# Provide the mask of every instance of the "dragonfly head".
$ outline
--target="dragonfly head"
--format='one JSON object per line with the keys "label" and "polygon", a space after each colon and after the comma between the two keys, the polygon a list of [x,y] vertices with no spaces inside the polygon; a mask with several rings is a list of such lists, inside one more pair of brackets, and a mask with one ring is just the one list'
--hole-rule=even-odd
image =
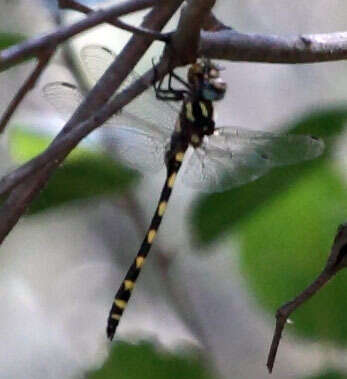
{"label": "dragonfly head", "polygon": [[203,100],[212,101],[220,100],[224,97],[226,90],[226,83],[220,76],[220,72],[222,68],[216,64],[212,63],[209,59],[203,59],[190,66],[188,73],[188,80],[193,89],[197,91],[199,95]]}

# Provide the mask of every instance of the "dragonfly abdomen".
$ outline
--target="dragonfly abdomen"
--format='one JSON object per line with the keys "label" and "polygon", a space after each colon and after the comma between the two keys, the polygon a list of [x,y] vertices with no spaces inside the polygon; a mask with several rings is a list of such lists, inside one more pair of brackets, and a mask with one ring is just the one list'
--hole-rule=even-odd
{"label": "dragonfly abdomen", "polygon": [[107,327],[107,337],[112,340],[120,320],[129,300],[136,281],[139,275],[158,231],[160,224],[165,213],[170,196],[180,167],[184,158],[185,150],[174,153],[174,160],[171,160],[167,170],[167,177],[159,199],[157,207],[149,228],[139,250],[122,283],[118,291],[115,296],[113,304],[109,315]]}

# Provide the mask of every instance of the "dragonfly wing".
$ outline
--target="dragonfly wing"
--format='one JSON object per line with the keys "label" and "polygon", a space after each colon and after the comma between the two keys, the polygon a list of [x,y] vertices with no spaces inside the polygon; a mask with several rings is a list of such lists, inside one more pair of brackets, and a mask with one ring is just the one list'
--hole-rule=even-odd
{"label": "dragonfly wing", "polygon": [[[136,126],[138,121],[124,111],[119,116],[115,116],[109,119],[105,124],[110,127],[104,129],[107,137],[121,159],[132,168],[155,171],[159,170],[164,164],[164,152],[165,146],[168,136],[156,130],[150,130],[150,125],[143,125],[143,129]],[[65,120],[69,119],[77,107],[83,101],[83,96],[77,87],[71,84],[63,82],[48,83],[43,89],[44,95],[48,101],[59,113]]]}
{"label": "dragonfly wing", "polygon": [[106,128],[104,136],[107,140],[108,145],[115,151],[116,156],[120,158],[126,165],[140,171],[145,171],[154,172],[158,171],[163,167],[164,163],[165,147],[169,140],[165,140],[163,136],[145,132],[141,129],[134,127],[118,126],[114,128]]}
{"label": "dragonfly wing", "polygon": [[[84,98],[78,87],[72,84],[64,82],[52,82],[43,87],[43,94],[46,99],[57,111],[65,121],[69,120],[73,113],[83,100]],[[155,125],[137,117],[131,113],[123,111],[118,114],[110,118],[104,125],[110,125],[115,126],[119,125],[124,126],[133,126],[139,129],[143,129],[144,133],[151,131],[154,135],[166,138],[172,134],[168,130],[164,129],[158,129]]]}
{"label": "dragonfly wing", "polygon": [[59,114],[65,121],[69,120],[72,115],[83,99],[83,96],[79,90],[75,85],[69,83],[63,82],[52,82],[44,86],[42,91],[46,100],[56,109]]}
{"label": "dragonfly wing", "polygon": [[183,179],[186,184],[191,187],[197,189],[207,192],[218,192],[235,187],[240,186],[244,184],[255,180],[266,173],[271,167],[268,160],[263,158],[256,153],[248,152],[249,153],[238,152],[226,154],[225,151],[217,151],[213,154],[203,149],[195,149],[187,164]]}
{"label": "dragonfly wing", "polygon": [[[129,104],[123,108],[126,112],[139,120],[152,125],[152,128],[156,128],[163,131],[167,134],[172,134],[179,110],[175,105],[165,102],[161,102],[156,99],[153,89],[148,89],[135,99]],[[85,46],[81,51],[81,59],[89,75],[94,83],[99,79],[116,57],[116,54],[107,48],[96,45]],[[133,70],[121,85],[120,90],[122,90],[131,84],[135,81],[140,79],[140,76]]]}
{"label": "dragonfly wing", "polygon": [[272,166],[288,165],[298,163],[302,161],[313,159],[321,155],[324,149],[324,142],[320,139],[307,135],[284,134],[250,130],[227,127],[217,128],[215,134],[209,138],[210,147],[219,146],[227,151],[245,149],[250,151],[254,151],[271,162]]}
{"label": "dragonfly wing", "polygon": [[162,101],[158,101],[155,97],[153,89],[148,89],[130,103],[124,108],[125,111],[140,120],[142,120],[149,124],[153,125],[155,127],[159,130],[168,135],[172,134],[178,117],[178,113],[171,105],[166,102]]}
{"label": "dragonfly wing", "polygon": [[[55,82],[49,83],[43,87],[42,91],[45,98],[56,110],[59,114],[65,121],[69,120],[76,109],[84,99],[84,97],[78,87],[70,83],[59,81],[61,82]],[[104,123],[106,124],[116,125],[119,123],[123,123],[124,120],[120,118],[119,122],[117,122],[118,116],[114,116]]]}
{"label": "dragonfly wing", "polygon": [[80,54],[81,59],[88,76],[88,79],[91,80],[92,84],[95,84],[100,78],[116,57],[116,54],[112,51],[105,47],[97,45],[89,45],[82,48]]}

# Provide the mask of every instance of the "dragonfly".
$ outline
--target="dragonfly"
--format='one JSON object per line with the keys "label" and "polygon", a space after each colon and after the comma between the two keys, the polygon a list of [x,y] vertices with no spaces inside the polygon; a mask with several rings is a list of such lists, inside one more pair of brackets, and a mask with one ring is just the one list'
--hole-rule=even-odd
{"label": "dragonfly", "polygon": [[[274,166],[289,165],[316,158],[324,151],[324,141],[313,136],[284,134],[250,130],[226,126],[216,126],[214,119],[214,103],[223,99],[227,90],[227,85],[220,75],[221,67],[207,59],[201,59],[189,67],[186,80],[171,72],[166,90],[161,82],[153,88],[146,91],[123,109],[121,113],[113,117],[106,122],[107,137],[111,139],[118,155],[126,164],[141,171],[158,171],[161,167],[166,166],[166,178],[153,216],[143,241],[114,298],[107,322],[107,337],[112,340],[130,298],[136,282],[156,236],[161,223],[178,174],[183,163],[182,181],[193,188],[211,192],[218,191],[242,185],[255,180],[265,174]],[[43,89],[44,95],[63,117],[68,118],[85,97],[76,85],[64,82],[53,82],[46,85]],[[98,45],[85,46],[81,51],[81,60],[91,80],[96,82],[116,56],[110,49]],[[140,77],[133,71],[123,84],[120,90]],[[175,90],[172,86],[172,79],[177,79],[181,85]]]}

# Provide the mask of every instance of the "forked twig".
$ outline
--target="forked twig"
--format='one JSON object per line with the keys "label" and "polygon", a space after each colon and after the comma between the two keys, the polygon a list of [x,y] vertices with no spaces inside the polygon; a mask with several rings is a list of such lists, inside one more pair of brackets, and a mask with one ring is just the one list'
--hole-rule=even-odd
{"label": "forked twig", "polygon": [[347,223],[339,226],[331,251],[330,255],[323,270],[318,276],[306,289],[293,299],[279,308],[276,313],[276,325],[269,353],[268,355],[267,366],[270,373],[272,372],[278,348],[283,330],[288,319],[292,312],[309,299],[319,290],[339,271],[347,266]]}
{"label": "forked twig", "polygon": [[[143,35],[144,36],[148,36],[155,40],[158,40],[164,42],[169,42],[170,38],[170,33],[163,33],[141,27],[136,27],[126,23],[117,18],[115,18],[108,21],[108,23],[117,27],[121,29],[126,30],[135,34]],[[59,5],[61,9],[68,9],[83,13],[84,14],[89,14],[95,10],[74,0],[60,0]]]}

